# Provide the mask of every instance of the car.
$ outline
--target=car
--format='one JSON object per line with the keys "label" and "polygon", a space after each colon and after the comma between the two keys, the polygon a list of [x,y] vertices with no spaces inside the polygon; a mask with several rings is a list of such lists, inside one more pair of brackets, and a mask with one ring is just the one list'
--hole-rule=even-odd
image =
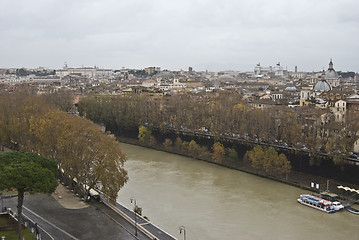
{"label": "car", "polygon": [[354,152],[351,152],[349,156],[350,158],[359,159],[358,153]]}

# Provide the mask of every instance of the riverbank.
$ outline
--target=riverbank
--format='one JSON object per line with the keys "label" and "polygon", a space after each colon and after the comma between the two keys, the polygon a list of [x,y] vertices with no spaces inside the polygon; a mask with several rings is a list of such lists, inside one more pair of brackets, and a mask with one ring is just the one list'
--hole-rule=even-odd
{"label": "riverbank", "polygon": [[[335,179],[331,179],[327,178],[302,172],[294,171],[292,170],[287,176],[282,178],[278,178],[271,176],[266,175],[260,172],[255,171],[250,164],[242,159],[234,163],[228,161],[223,164],[214,162],[210,160],[206,159],[197,159],[195,160],[203,161],[223,167],[229,168],[248,173],[253,175],[272,180],[313,192],[317,192],[327,190],[331,191],[330,192],[338,194],[342,199],[354,199],[351,192],[347,192],[341,189],[338,189],[337,186],[347,186],[351,188],[359,189],[359,185],[351,184]],[[163,147],[155,147],[142,144],[137,139],[125,137],[118,137],[117,139],[121,142],[148,148],[153,150],[162,151],[183,156],[192,158],[192,157],[182,153],[178,153],[174,151],[169,151]],[[311,187],[313,182],[315,185],[319,184],[319,190]]]}

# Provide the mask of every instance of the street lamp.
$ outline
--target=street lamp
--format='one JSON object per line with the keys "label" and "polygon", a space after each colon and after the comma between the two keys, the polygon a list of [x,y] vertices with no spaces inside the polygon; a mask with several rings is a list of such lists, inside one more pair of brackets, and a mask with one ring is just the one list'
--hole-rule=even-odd
{"label": "street lamp", "polygon": [[135,221],[135,236],[137,236],[137,222],[136,207],[137,209],[136,199],[134,198],[129,199],[131,200],[131,204],[134,203],[135,207],[134,206]]}
{"label": "street lamp", "polygon": [[184,240],[186,240],[186,230],[184,226],[180,226],[179,228],[180,232],[180,234],[181,234],[183,230],[184,236]]}

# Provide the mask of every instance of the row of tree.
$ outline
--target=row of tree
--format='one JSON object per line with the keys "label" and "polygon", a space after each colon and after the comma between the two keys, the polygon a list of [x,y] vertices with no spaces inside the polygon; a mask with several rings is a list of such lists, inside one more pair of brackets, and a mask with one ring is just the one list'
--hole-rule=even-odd
{"label": "row of tree", "polygon": [[287,158],[283,153],[278,155],[278,152],[272,147],[266,148],[264,149],[260,146],[256,146],[251,150],[246,152],[245,158],[251,162],[252,167],[256,170],[260,172],[264,172],[269,175],[277,177],[285,174],[289,174],[291,170],[291,166]]}
{"label": "row of tree", "polygon": [[167,151],[190,156],[197,159],[211,160],[217,163],[223,163],[227,159],[233,161],[238,160],[238,156],[237,152],[233,149],[229,148],[225,148],[220,142],[215,142],[211,148],[212,152],[208,150],[207,146],[201,146],[194,140],[189,141],[191,142],[183,141],[179,136],[173,141],[167,137],[162,144],[158,142],[154,136],[152,135],[152,131],[146,127],[141,125],[139,128],[138,140],[139,138],[140,143],[153,147],[163,147]]}
{"label": "row of tree", "polygon": [[[189,156],[198,159],[210,160],[219,164],[226,164],[226,162],[237,162],[239,159],[236,150],[232,148],[227,148],[221,143],[217,141],[212,146],[210,151],[206,146],[199,145],[196,141],[192,140],[190,142],[184,141],[178,136],[173,143],[172,139],[166,138],[162,145],[165,150]],[[256,146],[251,150],[246,153],[244,158],[250,162],[253,169],[259,173],[262,174],[280,178],[284,175],[289,174],[291,170],[291,165],[284,154],[280,154],[272,147],[264,149],[260,146]],[[161,144],[157,142],[156,138],[152,134],[152,132],[147,127],[140,125],[138,137],[140,143],[156,148],[160,148]]]}
{"label": "row of tree", "polygon": [[0,144],[14,150],[32,152],[56,160],[59,168],[63,171],[64,175],[76,180],[84,185],[85,190],[89,193],[90,189],[97,187],[101,189],[113,202],[116,198],[118,192],[128,179],[127,173],[123,166],[126,159],[125,155],[121,150],[119,144],[114,138],[102,133],[98,126],[89,120],[61,111],[54,105],[40,97],[23,93],[15,93],[13,94],[4,94],[0,96]]}
{"label": "row of tree", "polygon": [[[300,149],[304,146],[308,147],[314,157],[320,150],[340,159],[347,157],[358,137],[356,134],[359,130],[358,118],[359,112],[348,112],[344,122],[336,121],[335,116],[326,110],[316,109],[310,106],[293,109],[283,106],[276,106],[261,110],[253,108],[244,102],[239,94],[234,92],[217,92],[215,93],[197,94],[185,93],[161,97],[147,94],[124,96],[105,96],[93,95],[81,99],[79,105],[79,113],[96,122],[104,124],[108,130],[120,135],[128,131],[135,132],[141,124],[150,129],[163,132],[170,130],[175,131],[187,131],[208,133],[216,137],[225,135],[271,143],[282,142],[287,144],[294,148]],[[340,153],[333,150],[340,149]]]}

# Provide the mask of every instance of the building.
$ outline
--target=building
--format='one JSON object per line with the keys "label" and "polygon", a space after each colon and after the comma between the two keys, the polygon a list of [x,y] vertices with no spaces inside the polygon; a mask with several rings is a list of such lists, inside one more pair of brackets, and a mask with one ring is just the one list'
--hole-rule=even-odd
{"label": "building", "polygon": [[281,67],[280,62],[278,62],[273,68],[272,66],[266,67],[262,67],[259,62],[254,69],[254,76],[258,78],[261,77],[271,75],[271,74],[277,76],[283,76],[284,74],[284,72],[282,66]]}
{"label": "building", "polygon": [[319,76],[318,81],[317,81],[312,89],[309,87],[303,87],[301,91],[300,98],[300,106],[303,106],[309,104],[308,100],[312,100],[324,93],[327,92],[331,91],[333,88],[333,83],[335,86],[339,86],[339,79],[338,75],[334,69],[333,66],[332,60],[330,60],[329,67],[327,71],[323,71],[321,75]]}
{"label": "building", "polygon": [[353,111],[359,111],[359,96],[358,94],[354,94],[346,98],[347,109]]}
{"label": "building", "polygon": [[67,76],[71,76],[72,75],[85,77],[95,79],[102,77],[108,77],[114,75],[114,74],[113,70],[105,69],[100,69],[97,67],[89,67],[73,68],[69,68],[66,62],[63,68],[63,69],[56,70],[56,75],[60,77],[61,79]]}
{"label": "building", "polygon": [[334,70],[333,65],[332,59],[331,58],[329,65],[329,67],[327,71],[325,71],[325,78],[327,82],[329,82],[332,87],[338,87],[340,83],[339,78],[339,77],[336,71]]}

